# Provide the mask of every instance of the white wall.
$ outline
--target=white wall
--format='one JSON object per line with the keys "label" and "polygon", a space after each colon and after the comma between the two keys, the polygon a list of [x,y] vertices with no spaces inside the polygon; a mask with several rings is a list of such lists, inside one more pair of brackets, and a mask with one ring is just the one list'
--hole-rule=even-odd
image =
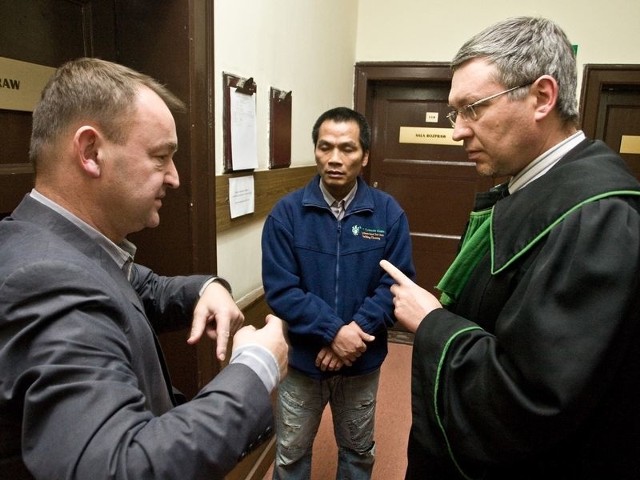
{"label": "white wall", "polygon": [[[268,101],[270,87],[292,92],[292,167],[314,165],[311,129],[317,117],[326,110],[339,105],[352,106],[358,4],[357,0],[214,0],[215,74],[216,171],[219,175],[223,170],[222,95],[222,73],[226,72],[242,77],[253,77],[257,84],[257,142],[259,170],[268,170],[269,146],[269,116]],[[217,242],[218,273],[231,281],[237,299],[261,287],[261,262],[260,237],[264,219],[258,219],[247,226],[220,233]]]}
{"label": "white wall", "polygon": [[[216,132],[216,172],[222,173],[222,71],[245,77],[253,76],[258,85],[257,107],[259,170],[268,169],[268,95],[270,86],[293,91],[292,130],[292,166],[313,165],[313,154],[310,133],[313,122],[326,109],[339,105],[351,106],[353,101],[353,67],[356,61],[448,61],[467,38],[494,22],[510,16],[523,15],[539,15],[551,18],[558,22],[578,49],[579,74],[585,63],[640,63],[640,0],[577,1],[539,0],[535,3],[512,0],[460,0],[456,2],[437,0],[251,0],[243,2],[231,0],[215,0]],[[218,239],[218,273],[231,280],[238,298],[260,288],[260,237],[263,219],[259,219],[248,226],[221,233]]]}
{"label": "white wall", "polygon": [[578,67],[580,78],[585,63],[640,63],[640,1],[636,0],[538,0],[534,2],[525,2],[517,0],[459,0],[455,2],[439,0],[360,0],[356,61],[449,61],[468,38],[493,23],[507,17],[525,15],[543,16],[553,19],[564,29],[572,43],[578,45]]}

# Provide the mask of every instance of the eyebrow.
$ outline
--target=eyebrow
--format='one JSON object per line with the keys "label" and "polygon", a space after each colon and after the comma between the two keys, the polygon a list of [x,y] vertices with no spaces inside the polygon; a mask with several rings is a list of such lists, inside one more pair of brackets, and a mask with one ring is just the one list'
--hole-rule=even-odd
{"label": "eyebrow", "polygon": [[155,152],[168,150],[170,153],[174,153],[178,151],[178,146],[177,142],[170,142],[172,141],[161,144],[160,144],[152,148],[152,152],[153,150]]}
{"label": "eyebrow", "polygon": [[358,146],[359,142],[351,140],[348,141],[335,143],[321,138],[321,139],[318,140],[317,145],[335,145],[339,147],[342,146]]}

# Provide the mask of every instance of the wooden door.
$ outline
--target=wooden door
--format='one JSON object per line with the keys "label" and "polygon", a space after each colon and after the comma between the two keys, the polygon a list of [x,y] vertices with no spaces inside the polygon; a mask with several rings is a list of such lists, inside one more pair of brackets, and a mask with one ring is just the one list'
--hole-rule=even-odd
{"label": "wooden door", "polygon": [[[369,184],[393,195],[405,210],[409,219],[414,261],[417,272],[417,283],[436,294],[435,286],[455,257],[459,240],[465,226],[477,192],[487,190],[493,185],[493,180],[478,175],[474,163],[469,161],[461,145],[439,144],[440,136],[447,135],[450,139],[452,128],[445,115],[450,111],[447,101],[452,78],[448,64],[424,64],[373,63],[356,65],[356,108],[366,115],[372,126],[372,145],[369,164],[365,171],[365,177]],[[426,141],[413,142],[400,134],[417,128],[418,135],[425,135]]]}
{"label": "wooden door", "polygon": [[595,65],[587,64],[584,69],[581,107],[582,129],[588,137],[603,140],[608,146],[621,155],[637,178],[640,180],[640,65]]}
{"label": "wooden door", "polygon": [[[175,116],[180,148],[175,158],[182,188],[169,193],[161,211],[161,223],[158,228],[137,233],[129,238],[138,246],[137,261],[164,275],[216,272],[215,234],[215,184],[214,180],[212,106],[213,5],[205,0],[174,0],[159,2],[152,0],[0,0],[0,57],[53,67],[73,58],[92,56],[118,62],[150,75],[164,84],[188,105],[188,113]],[[0,109],[0,217],[8,215],[33,186],[33,170],[28,158],[32,113]],[[195,348],[186,344],[188,330],[160,335],[174,384],[188,396],[192,396],[220,370],[212,343],[206,339]]]}

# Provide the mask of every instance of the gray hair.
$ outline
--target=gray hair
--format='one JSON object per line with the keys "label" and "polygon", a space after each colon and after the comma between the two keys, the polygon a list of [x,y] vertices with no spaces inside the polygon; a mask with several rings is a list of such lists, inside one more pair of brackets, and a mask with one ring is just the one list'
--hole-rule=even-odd
{"label": "gray hair", "polygon": [[135,108],[135,99],[140,88],[146,87],[158,94],[172,111],[183,112],[186,106],[165,87],[152,78],[122,65],[94,58],[81,58],[66,63],[57,69],[43,90],[40,100],[33,112],[33,122],[29,156],[37,172],[44,148],[54,145],[62,133],[75,122],[82,121],[90,122],[99,126],[106,138],[117,143],[126,142],[128,130],[126,126]]}
{"label": "gray hair", "polygon": [[[560,117],[568,123],[578,123],[578,113],[576,93],[577,85],[577,71],[575,55],[571,44],[563,30],[551,20],[537,17],[515,17],[496,23],[477,34],[465,43],[454,57],[451,65],[453,71],[469,60],[476,58],[483,58],[496,66],[498,74],[496,80],[507,88],[528,84],[543,75],[549,75],[557,81],[559,88],[557,107]],[[525,95],[521,89],[508,94],[514,98]]]}

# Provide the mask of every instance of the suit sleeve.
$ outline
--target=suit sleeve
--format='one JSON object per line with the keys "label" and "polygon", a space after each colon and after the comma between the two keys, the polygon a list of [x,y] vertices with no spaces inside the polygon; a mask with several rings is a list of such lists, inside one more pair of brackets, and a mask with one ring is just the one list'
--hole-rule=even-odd
{"label": "suit sleeve", "polygon": [[232,469],[249,446],[269,430],[272,420],[270,397],[260,379],[250,368],[240,364],[229,365],[190,402],[161,412],[151,412],[149,386],[144,384],[140,371],[157,367],[158,359],[143,357],[144,342],[153,342],[150,326],[143,325],[148,335],[135,335],[134,321],[146,322],[142,314],[136,320],[123,305],[128,301],[113,284],[85,267],[54,260],[44,260],[16,271],[2,282],[0,298],[13,300],[0,304],[0,315],[2,319],[0,361],[6,381],[0,381],[0,392],[5,411],[14,411],[17,419],[22,416],[22,453],[25,464],[37,479],[212,479],[221,478]]}
{"label": "suit sleeve", "polygon": [[138,264],[133,264],[131,284],[143,303],[145,311],[156,332],[160,333],[190,327],[195,306],[199,297],[199,291],[204,283],[211,276],[203,275],[181,276],[168,277],[158,275],[148,268]]}

